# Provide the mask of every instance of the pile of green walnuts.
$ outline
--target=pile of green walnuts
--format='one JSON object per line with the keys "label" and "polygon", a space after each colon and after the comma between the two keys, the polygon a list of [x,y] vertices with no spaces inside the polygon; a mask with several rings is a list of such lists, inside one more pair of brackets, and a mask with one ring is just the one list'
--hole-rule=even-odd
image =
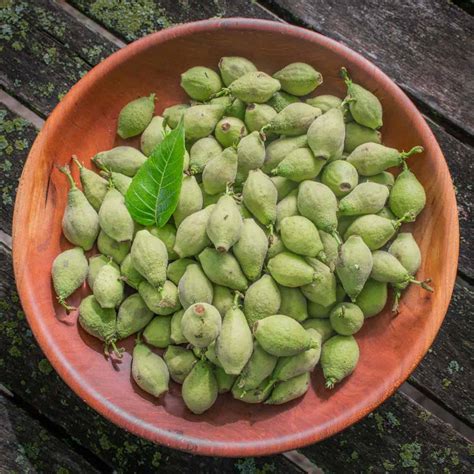
{"label": "pile of green walnuts", "polygon": [[[157,398],[167,392],[170,378],[181,385],[184,404],[198,415],[211,408],[219,393],[231,392],[233,397],[247,403],[281,404],[300,397],[308,390],[311,373],[320,360],[328,389],[355,371],[360,351],[355,336],[366,320],[386,307],[389,286],[393,288],[395,309],[402,291],[412,282],[432,291],[427,282],[414,280],[421,263],[420,251],[411,233],[398,231],[404,222],[412,222],[425,206],[426,196],[422,185],[406,165],[406,157],[424,150],[418,146],[405,153],[381,144],[382,106],[376,96],[362,86],[353,82],[344,68],[340,71],[347,88],[347,96],[317,95],[309,97],[322,82],[322,75],[307,63],[292,63],[270,76],[243,57],[223,57],[219,63],[219,73],[206,67],[194,67],[181,74],[181,85],[192,101],[165,109],[162,116],[154,116],[155,95],[140,98],[124,106],[119,116],[117,133],[123,140],[141,135],[140,149],[124,145],[97,154],[93,159],[101,173],[86,168],[76,159],[83,190],[78,189],[68,168],[62,168],[71,185],[63,221],[64,235],[75,247],[60,254],[53,263],[52,276],[59,303],[69,309],[66,299],[86,281],[92,292],[79,305],[79,323],[86,332],[105,342],[105,352],[121,357],[118,341],[137,333],[131,371],[136,384]],[[131,218],[124,197],[133,177],[168,132],[183,120],[187,145],[180,198],[171,221],[162,227],[143,228]],[[388,169],[402,166],[397,178]]]}

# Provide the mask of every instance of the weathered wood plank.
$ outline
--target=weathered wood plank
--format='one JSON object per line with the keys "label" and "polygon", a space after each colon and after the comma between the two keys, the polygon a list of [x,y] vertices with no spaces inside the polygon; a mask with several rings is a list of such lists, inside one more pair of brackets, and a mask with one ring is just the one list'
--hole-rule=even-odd
{"label": "weathered wood plank", "polygon": [[457,6],[443,0],[366,0],[360,3],[349,0],[298,0],[290,2],[283,0],[259,0],[259,2],[286,20],[310,28],[345,44],[368,58],[388,74],[408,93],[428,106],[437,114],[472,136],[474,132],[473,110],[471,105],[474,88],[472,73],[474,66],[474,24],[471,17]]}
{"label": "weathered wood plank", "polygon": [[254,2],[246,0],[215,0],[211,2],[203,2],[199,0],[182,0],[178,1],[172,0],[148,0],[140,2],[135,2],[132,9],[128,3],[117,0],[110,0],[106,1],[100,0],[68,0],[68,2],[90,17],[103,25],[118,36],[129,42],[151,33],[176,24],[204,19],[212,17],[233,17],[231,16],[262,18],[275,20],[277,18]]}
{"label": "weathered wood plank", "polygon": [[450,427],[404,395],[397,393],[366,418],[338,435],[327,440],[299,450],[325,472],[341,472],[341,466],[344,466],[344,472],[383,473],[389,472],[443,473],[472,473],[472,455],[474,446]]}
{"label": "weathered wood plank", "polygon": [[13,214],[13,209],[17,186],[17,183],[30,148],[38,132],[32,124],[9,111],[6,107],[0,104],[0,229],[6,233],[11,235],[11,222]]}
{"label": "weathered wood plank", "polygon": [[116,50],[116,46],[88,28],[68,14],[54,2],[50,0],[27,0],[19,1],[7,0],[0,12],[0,18],[5,25],[0,41],[2,52],[0,59],[0,76],[3,87],[9,93],[28,105],[43,117],[49,114],[60,99],[89,69]]}
{"label": "weathered wood plank", "polygon": [[40,425],[38,421],[16,406],[9,400],[0,394],[0,471],[6,473],[37,473],[46,472],[78,474],[86,473],[91,474],[101,472],[92,465],[63,441]]}
{"label": "weathered wood plank", "polygon": [[472,311],[474,304],[474,289],[466,282],[458,280],[448,312],[439,334],[429,352],[409,379],[423,390],[429,392],[433,398],[440,400],[443,404],[466,422],[474,426],[474,401],[472,395],[473,391],[472,370],[474,366],[473,344],[474,338],[474,330],[471,323]]}
{"label": "weathered wood plank", "polygon": [[[116,45],[69,14],[55,2],[51,0],[23,0],[19,1],[7,0],[4,7],[0,10],[0,18],[5,25],[4,31],[0,37],[0,47],[2,51],[0,58],[0,81],[7,92],[17,98],[43,117],[48,115],[57,103],[78,80],[93,66],[116,50]],[[76,2],[76,6],[126,39],[131,40],[153,31],[176,23],[213,16],[242,16],[275,18],[262,8],[244,0],[239,2],[221,1],[209,3],[196,2],[182,2],[178,5],[169,0],[160,6],[149,0],[145,2],[136,2],[132,8],[122,2]]]}
{"label": "weathered wood plank", "polygon": [[431,128],[437,139],[447,161],[455,187],[459,215],[460,233],[460,246],[459,269],[462,274],[474,279],[474,249],[471,243],[474,230],[473,199],[472,201],[474,177],[474,164],[472,158],[474,154],[474,149],[458,140],[448,133],[441,127],[429,119],[427,119],[427,123]]}
{"label": "weathered wood plank", "polygon": [[290,474],[302,472],[282,456],[241,459],[215,458],[195,456],[159,446],[134,436],[109,422],[100,416],[71,391],[54,371],[37,345],[30,330],[20,307],[12,275],[11,256],[0,245],[0,340],[0,379],[6,387],[26,402],[34,406],[38,411],[71,435],[72,439],[89,450],[106,463],[119,472],[144,472],[157,471],[164,473],[229,472],[286,472]]}

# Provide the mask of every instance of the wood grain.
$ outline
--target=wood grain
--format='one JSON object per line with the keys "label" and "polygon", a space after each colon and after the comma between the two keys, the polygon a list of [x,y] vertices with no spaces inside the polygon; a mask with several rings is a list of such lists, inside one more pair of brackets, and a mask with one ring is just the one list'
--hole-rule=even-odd
{"label": "wood grain", "polygon": [[210,18],[237,17],[244,17],[277,20],[279,19],[260,6],[257,2],[245,0],[214,0],[210,2],[205,2],[198,0],[189,0],[178,2],[174,0],[151,0],[143,2],[136,2],[131,10],[126,3],[115,0],[110,0],[106,2],[94,0],[68,0],[68,2],[84,13],[98,22],[127,42],[133,41],[149,34],[177,24]]}
{"label": "wood grain", "polygon": [[474,427],[474,417],[473,382],[470,374],[474,365],[474,357],[472,347],[472,341],[474,341],[474,330],[470,321],[474,304],[474,290],[472,286],[458,278],[446,317],[439,334],[425,358],[409,379],[423,391],[428,392],[430,396],[437,399],[446,407],[467,423]]}
{"label": "wood grain", "polygon": [[62,440],[49,432],[23,410],[15,405],[0,393],[0,471],[6,473],[26,473],[59,472],[74,474],[88,473],[92,474],[100,472],[86,460],[72,449]]}
{"label": "wood grain", "polygon": [[11,112],[7,107],[0,103],[0,214],[0,230],[11,235],[11,226],[13,214],[13,209],[18,182],[22,169],[30,148],[38,132],[33,125],[27,121]]}
{"label": "wood grain", "polygon": [[298,0],[289,2],[285,0],[260,0],[261,3],[288,21],[307,27],[342,42],[364,56],[378,66],[409,94],[428,106],[434,113],[472,137],[474,133],[474,117],[471,104],[474,93],[472,74],[474,67],[474,24],[471,16],[452,3],[441,0],[422,1],[418,0],[367,0],[363,2],[355,2],[351,0]]}
{"label": "wood grain", "polygon": [[[436,141],[415,107],[387,77],[360,57],[330,40],[300,29],[274,23],[239,20],[224,20],[183,26],[152,35],[119,52],[93,70],[69,93],[52,115],[36,141],[24,170],[16,204],[13,235],[15,273],[23,305],[33,331],[53,366],[75,391],[97,410],[118,424],[141,436],[187,451],[228,456],[262,454],[291,449],[329,436],[363,417],[394,391],[413,369],[431,344],[445,315],[455,276],[458,250],[457,219],[453,190],[447,167]],[[60,223],[66,192],[63,179],[53,166],[68,161],[71,153],[78,152],[85,161],[97,151],[113,145],[116,118],[122,104],[153,89],[163,100],[159,108],[183,99],[177,78],[183,69],[196,64],[216,64],[218,58],[232,48],[234,54],[247,55],[249,41],[255,45],[253,53],[263,68],[272,72],[290,60],[304,60],[324,65],[322,72],[327,81],[320,91],[342,93],[343,85],[338,78],[339,64],[347,64],[355,79],[376,92],[381,99],[385,109],[384,134],[386,143],[402,149],[421,143],[426,149],[423,159],[413,160],[410,165],[424,185],[428,196],[427,206],[413,230],[425,256],[428,251],[435,258],[425,258],[419,276],[432,276],[436,289],[433,295],[422,294],[419,288],[410,288],[401,304],[402,315],[394,320],[388,312],[370,321],[358,335],[362,356],[355,374],[330,394],[322,388],[321,373],[314,378],[313,388],[301,402],[282,407],[250,407],[222,397],[203,418],[189,415],[174,389],[157,403],[136,392],[129,380],[131,340],[125,344],[127,352],[115,373],[103,359],[99,344],[72,327],[59,321],[63,316],[52,300],[49,265],[61,248]],[[453,237],[449,242],[441,236],[449,231]]]}
{"label": "wood grain", "polygon": [[2,51],[0,58],[0,77],[2,86],[6,91],[31,107],[34,111],[43,116],[49,114],[57,103],[69,90],[90,68],[115,51],[117,47],[70,16],[52,0],[22,0],[6,2],[2,9],[2,16],[7,26],[0,40]]}
{"label": "wood grain", "polygon": [[[427,123],[431,128],[436,137],[445,156],[454,182],[460,227],[460,244],[459,269],[462,275],[474,280],[474,247],[472,244],[472,237],[474,234],[474,207],[473,203],[474,163],[471,157],[474,156],[474,148],[468,145],[463,143],[448,133],[441,127],[428,118]],[[450,239],[449,234],[445,238]]]}
{"label": "wood grain", "polygon": [[[115,44],[91,29],[65,11],[54,0],[22,0],[7,3],[2,10],[2,14],[8,27],[0,40],[2,51],[0,58],[0,77],[2,85],[6,91],[28,105],[41,116],[47,116],[58,102],[76,82],[94,66],[118,49]],[[218,0],[210,3],[193,1],[178,5],[173,1],[167,1],[158,6],[150,2],[135,2],[134,7],[130,8],[122,2],[115,1],[105,2],[69,2],[109,28],[127,41],[136,39],[144,35],[174,24],[215,16],[245,16],[271,19],[275,17],[259,6],[243,0],[236,2]]]}

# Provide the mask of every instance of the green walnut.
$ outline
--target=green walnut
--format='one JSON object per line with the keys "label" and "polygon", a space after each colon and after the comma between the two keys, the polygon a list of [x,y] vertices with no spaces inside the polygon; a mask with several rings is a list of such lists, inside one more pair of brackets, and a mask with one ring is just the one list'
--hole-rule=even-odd
{"label": "green walnut", "polygon": [[255,338],[265,351],[277,357],[291,356],[318,346],[318,344],[298,322],[288,316],[280,315],[273,315],[256,322],[253,328]]}
{"label": "green walnut", "polygon": [[234,183],[237,174],[238,160],[237,150],[232,147],[229,147],[224,149],[221,153],[209,161],[204,168],[202,175],[202,179],[204,190],[207,194],[213,195],[223,193],[227,190],[228,186]]}
{"label": "green walnut", "polygon": [[330,322],[335,331],[339,334],[347,336],[355,334],[362,326],[364,322],[364,314],[359,306],[353,303],[345,302],[337,305],[331,310],[330,317]]}
{"label": "green walnut", "polygon": [[327,164],[324,168],[321,178],[321,182],[327,186],[332,190],[336,197],[340,199],[348,194],[357,186],[359,178],[356,168],[351,164],[344,160],[337,160]]}
{"label": "green walnut", "polygon": [[321,364],[326,382],[326,387],[332,389],[336,383],[340,382],[354,371],[359,359],[359,346],[353,336],[336,335],[332,337],[323,344],[321,356]]}
{"label": "green walnut", "polygon": [[151,121],[142,134],[140,142],[140,146],[141,150],[145,156],[150,156],[155,149],[162,141],[165,135],[165,119],[160,116],[154,116]]}
{"label": "green walnut", "polygon": [[299,136],[307,132],[310,126],[316,118],[321,115],[321,110],[305,103],[298,102],[289,105],[271,119],[268,124],[262,129],[265,133],[270,132],[278,135],[293,136]]}
{"label": "green walnut", "polygon": [[263,172],[269,174],[279,163],[284,160],[291,151],[307,146],[307,138],[306,133],[297,137],[282,137],[272,142],[267,146],[264,164],[262,168]]}
{"label": "green walnut", "polygon": [[165,120],[166,125],[172,129],[176,128],[176,127],[183,116],[185,110],[191,106],[188,104],[177,104],[172,106],[165,108],[163,112],[163,116]]}
{"label": "green walnut", "polygon": [[390,209],[397,217],[402,218],[405,216],[410,216],[410,221],[414,221],[416,217],[424,208],[426,204],[426,194],[422,185],[411,171],[405,166],[405,168],[397,177],[390,193],[389,202]]}
{"label": "green walnut", "polygon": [[296,62],[286,66],[272,76],[280,82],[282,90],[290,94],[297,96],[303,96],[308,94],[315,90],[323,81],[322,75],[307,63]]}
{"label": "green walnut", "polygon": [[296,254],[288,251],[284,251],[269,259],[267,267],[272,277],[281,285],[292,288],[299,287],[309,284],[313,281],[315,275],[313,269],[302,256]]}
{"label": "green walnut", "polygon": [[180,384],[182,384],[198,360],[191,350],[179,346],[169,345],[164,353],[163,358],[168,368],[171,379]]}
{"label": "green walnut", "polygon": [[374,176],[384,171],[389,168],[401,165],[409,156],[423,152],[423,147],[417,145],[407,152],[401,152],[394,148],[387,147],[381,144],[371,142],[360,145],[351,152],[347,158],[347,162],[351,163],[357,170],[360,176]]}
{"label": "green walnut", "polygon": [[374,129],[380,128],[383,124],[382,116],[383,114],[381,103],[375,95],[360,85],[353,82],[350,78],[346,69],[342,67],[341,74],[347,86],[347,91],[349,99],[349,109],[354,120],[361,125]]}
{"label": "green walnut", "polygon": [[253,348],[253,341],[252,334],[243,311],[237,307],[228,310],[223,319],[221,330],[216,340],[215,348],[217,357],[226,374],[239,376],[252,354]]}
{"label": "green walnut", "polygon": [[305,102],[310,105],[314,107],[318,108],[324,113],[333,108],[339,108],[343,101],[338,97],[331,95],[320,95],[318,96],[312,97],[306,100]]}
{"label": "green walnut", "polygon": [[134,267],[153,287],[160,288],[166,280],[166,271],[168,263],[168,255],[166,247],[161,240],[153,235],[147,230],[140,230],[136,235],[131,248],[131,261]]}
{"label": "green walnut", "polygon": [[98,212],[109,187],[108,181],[98,174],[82,165],[79,161],[76,156],[72,157],[78,167],[80,172],[80,179],[84,195],[97,213]]}
{"label": "green walnut", "polygon": [[237,79],[238,79],[247,73],[257,71],[256,66],[249,60],[243,57],[232,56],[228,57],[222,57],[219,61],[218,67],[223,81],[226,86],[228,86]]}
{"label": "green walnut", "polygon": [[243,308],[249,326],[252,327],[258,321],[278,312],[281,304],[281,296],[278,286],[270,275],[263,275],[260,279],[253,283],[248,289],[245,294]]}
{"label": "green walnut", "polygon": [[280,82],[262,71],[250,71],[235,80],[227,87],[231,95],[247,103],[265,103],[271,98],[274,93],[280,90],[281,86]]}
{"label": "green walnut", "polygon": [[157,398],[167,392],[169,387],[169,373],[168,368],[164,360],[157,354],[151,351],[145,344],[138,342],[135,346],[132,356],[132,375],[134,380],[141,389]]}
{"label": "green walnut", "polygon": [[99,233],[97,240],[97,246],[100,253],[104,255],[113,259],[116,264],[121,264],[129,253],[131,246],[131,242],[129,241],[118,242],[110,237],[102,230]]}
{"label": "green walnut", "polygon": [[61,253],[54,259],[52,267],[52,277],[54,289],[57,296],[58,301],[68,312],[74,308],[66,304],[66,300],[71,294],[83,284],[88,274],[88,262],[83,250],[80,246],[67,250]]}
{"label": "green walnut", "polygon": [[100,228],[110,237],[116,241],[120,242],[132,240],[134,235],[135,225],[133,220],[126,206],[124,197],[119,191],[114,188],[110,188],[105,197],[98,214]]}
{"label": "green walnut", "polygon": [[216,308],[209,304],[205,303],[195,303],[186,310],[181,321],[181,326],[183,334],[190,343],[197,347],[202,348],[206,347],[215,340],[221,331],[222,321],[220,314]]}
{"label": "green walnut", "polygon": [[67,177],[70,184],[70,188],[67,198],[67,202],[62,221],[62,227],[65,237],[73,244],[83,248],[86,252],[92,248],[100,230],[99,226],[100,222],[99,216],[82,191],[78,189],[73,179],[68,167],[59,168]]}
{"label": "green walnut", "polygon": [[216,72],[209,68],[201,66],[197,66],[189,69],[181,75],[181,86],[192,99],[199,101],[206,101],[210,99],[212,95],[220,91],[222,84],[220,77]]}
{"label": "green walnut", "polygon": [[129,146],[119,146],[110,150],[104,151],[97,154],[91,160],[102,170],[120,173],[127,176],[132,177],[134,176],[147,159],[139,150]]}
{"label": "green walnut", "polygon": [[192,264],[187,266],[185,271],[178,284],[178,292],[180,303],[185,310],[189,307],[196,303],[206,303],[211,304],[213,300],[213,286],[198,264]]}
{"label": "green walnut", "polygon": [[308,303],[300,288],[289,288],[280,285],[279,290],[281,297],[281,303],[277,313],[291,317],[297,321],[302,322],[308,318]]}
{"label": "green walnut", "polygon": [[244,185],[242,194],[243,198],[243,202],[247,208],[258,221],[264,225],[269,225],[274,223],[276,218],[276,208],[278,193],[273,183],[267,175],[260,170],[251,170]]}
{"label": "green walnut", "polygon": [[372,271],[373,261],[372,253],[360,236],[352,235],[341,246],[338,260],[336,266],[336,272],[346,292],[354,303],[364,286]]}
{"label": "green walnut", "polygon": [[147,97],[142,97],[132,101],[122,108],[119,114],[118,121],[117,133],[121,138],[126,139],[140,134],[144,131],[151,121],[153,116],[155,105],[155,94],[152,94]]}
{"label": "green walnut", "polygon": [[284,177],[296,182],[301,182],[307,180],[312,180],[318,176],[326,163],[326,161],[319,157],[315,157],[310,148],[306,147],[295,149],[272,170],[272,174],[275,175]]}
{"label": "green walnut", "polygon": [[347,195],[340,200],[339,205],[339,215],[348,216],[367,214],[374,214],[380,211],[384,206],[389,196],[389,191],[387,187],[378,183],[368,182],[364,182],[359,184]]}
{"label": "green walnut", "polygon": [[216,401],[218,394],[218,386],[217,381],[211,366],[206,360],[199,360],[193,367],[184,380],[182,387],[182,393],[183,399],[188,409],[195,414],[201,414],[208,410]]}
{"label": "green walnut", "polygon": [[343,114],[340,108],[334,108],[316,118],[311,124],[307,132],[307,136],[308,144],[315,156],[329,161],[333,161],[341,158],[344,149],[345,127]]}
{"label": "green walnut", "polygon": [[218,141],[214,137],[210,136],[209,137],[205,137],[198,140],[193,144],[190,150],[190,170],[194,173],[201,173],[204,169],[207,163],[211,160],[217,156],[222,152],[222,148]]}
{"label": "green walnut", "polygon": [[215,284],[228,287],[235,290],[244,291],[248,288],[248,282],[236,258],[230,253],[222,253],[210,248],[206,248],[200,253],[198,257],[204,272],[209,279]]}
{"label": "green walnut", "polygon": [[107,264],[102,267],[95,278],[92,290],[95,297],[99,303],[103,308],[115,308],[119,306],[123,299],[124,293],[124,284],[121,278],[120,270],[111,263]]}
{"label": "green walnut", "polygon": [[242,137],[246,136],[248,132],[244,122],[238,118],[232,117],[225,117],[217,123],[215,130],[215,136],[217,140],[224,148],[231,147],[237,145]]}
{"label": "green walnut", "polygon": [[227,252],[240,238],[242,232],[243,222],[240,212],[239,207],[232,196],[224,195],[218,201],[211,213],[206,228],[207,234],[209,238],[219,252]]}
{"label": "green walnut", "polygon": [[149,324],[148,324],[143,332],[143,338],[145,342],[149,345],[162,349],[166,349],[171,343],[171,316],[158,316],[153,318]]}
{"label": "green walnut", "polygon": [[224,106],[216,104],[204,104],[200,105],[195,105],[185,109],[183,116],[186,140],[190,141],[194,141],[208,136],[213,133],[218,122],[222,117],[225,110]]}
{"label": "green walnut", "polygon": [[280,225],[280,233],[284,246],[289,250],[297,254],[310,257],[315,257],[321,254],[324,248],[317,228],[310,220],[302,216],[291,216],[283,219]]}
{"label": "green walnut", "polygon": [[276,110],[269,105],[265,104],[257,104],[253,103],[247,105],[245,113],[245,124],[250,132],[256,131],[260,131],[263,127],[267,126],[270,122],[277,114]]}
{"label": "green walnut", "polygon": [[243,219],[242,229],[239,238],[233,247],[233,252],[240,265],[241,268],[245,275],[250,281],[254,281],[260,277],[268,250],[268,239],[265,233],[259,225],[251,218]]}
{"label": "green walnut", "polygon": [[267,103],[269,105],[277,112],[281,112],[285,107],[293,103],[299,102],[300,100],[299,98],[286,92],[282,91],[278,91],[271,97]]}

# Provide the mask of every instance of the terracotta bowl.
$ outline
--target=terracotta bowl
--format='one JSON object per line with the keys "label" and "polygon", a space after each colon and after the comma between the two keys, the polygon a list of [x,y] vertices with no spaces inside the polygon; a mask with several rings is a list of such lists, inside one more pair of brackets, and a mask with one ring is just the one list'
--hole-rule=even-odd
{"label": "terracotta bowl", "polygon": [[[365,416],[391,395],[416,367],[434,340],[445,315],[455,281],[458,253],[458,221],[453,186],[446,162],[431,131],[411,101],[386,75],[364,58],[338,43],[313,32],[280,23],[248,19],[207,20],[178,26],[147,36],[116,53],[96,67],[74,86],[53,112],[34,144],[22,174],[15,210],[13,239],[15,275],[22,303],[32,330],[44,352],[58,373],[75,392],[99,413],[125,429],[163,445],[195,453],[217,456],[239,456],[262,455],[294,449],[321,440],[342,430]],[[70,246],[61,235],[61,221],[67,194],[66,178],[56,169],[76,154],[89,166],[92,155],[119,143],[115,134],[118,112],[126,102],[154,91],[158,98],[156,112],[187,99],[179,85],[180,73],[193,65],[205,65],[216,68],[218,60],[223,55],[241,55],[250,58],[263,70],[272,73],[290,62],[303,61],[314,65],[323,74],[324,83],[316,92],[344,95],[345,88],[337,73],[344,64],[355,80],[377,94],[384,107],[384,143],[404,150],[422,144],[426,152],[409,160],[409,164],[426,188],[427,206],[412,228],[424,256],[419,278],[432,277],[435,291],[432,295],[413,285],[404,295],[399,316],[394,318],[388,306],[382,314],[369,320],[357,335],[362,355],[354,374],[331,391],[325,389],[320,368],[313,374],[311,388],[304,397],[282,406],[249,405],[233,400],[230,395],[220,396],[216,404],[201,417],[187,412],[180,395],[180,387],[174,384],[162,399],[155,400],[145,394],[131,381],[130,368],[133,337],[125,342],[126,352],[121,362],[113,365],[102,356],[102,344],[77,327],[77,314],[65,315],[55,302],[50,276],[51,264],[56,255]],[[71,300],[76,305],[89,290],[82,288]]]}

